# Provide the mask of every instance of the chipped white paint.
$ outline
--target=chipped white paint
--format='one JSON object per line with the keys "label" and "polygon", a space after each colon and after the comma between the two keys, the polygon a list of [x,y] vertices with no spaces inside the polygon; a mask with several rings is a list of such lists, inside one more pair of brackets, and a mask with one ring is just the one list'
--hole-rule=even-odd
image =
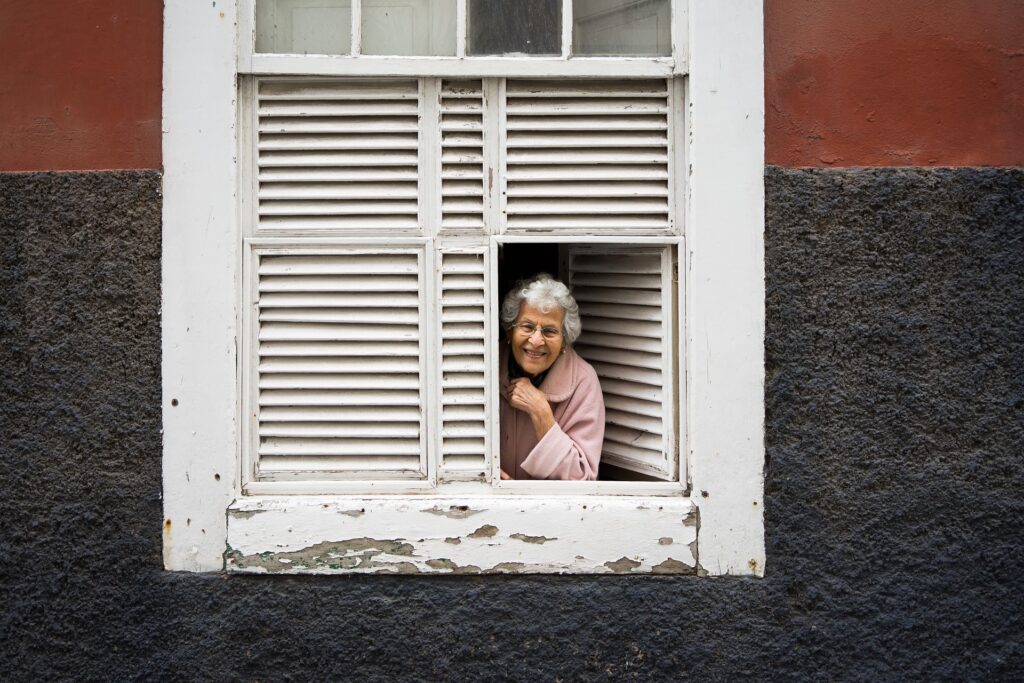
{"label": "chipped white paint", "polygon": [[229,528],[227,570],[241,572],[327,573],[694,573],[699,570],[694,552],[697,518],[693,504],[683,498],[562,496],[509,498],[491,497],[350,498],[342,500],[321,497],[249,498],[236,502],[228,511]]}
{"label": "chipped white paint", "polygon": [[690,85],[691,117],[689,161],[692,169],[687,234],[687,294],[689,445],[694,498],[701,510],[700,552],[702,564],[712,574],[763,574],[765,558],[762,511],[764,452],[764,166],[763,31],[761,0],[716,0],[692,3],[690,10]]}
{"label": "chipped white paint", "polygon": [[223,0],[200,6],[190,0],[165,0],[163,135],[162,336],[164,564],[168,569],[199,571],[220,570],[226,531],[224,513],[237,488],[238,452],[236,361],[236,302],[238,298],[239,241],[237,228],[235,110],[235,3]]}

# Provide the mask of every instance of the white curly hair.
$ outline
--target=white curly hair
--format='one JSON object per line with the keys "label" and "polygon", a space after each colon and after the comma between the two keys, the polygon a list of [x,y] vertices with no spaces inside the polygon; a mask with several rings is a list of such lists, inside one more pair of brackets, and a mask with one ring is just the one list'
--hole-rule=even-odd
{"label": "white curly hair", "polygon": [[564,312],[562,327],[563,336],[567,344],[572,345],[580,335],[582,328],[578,305],[565,284],[546,273],[538,273],[532,277],[518,281],[506,295],[501,305],[500,320],[504,330],[509,331],[515,323],[524,302],[546,313],[559,306]]}

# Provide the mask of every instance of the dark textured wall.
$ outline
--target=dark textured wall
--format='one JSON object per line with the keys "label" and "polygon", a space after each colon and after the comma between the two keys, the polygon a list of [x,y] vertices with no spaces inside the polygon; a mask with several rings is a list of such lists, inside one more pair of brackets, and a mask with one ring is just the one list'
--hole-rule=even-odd
{"label": "dark textured wall", "polygon": [[361,680],[512,679],[527,680],[738,679],[995,680],[1024,677],[1024,501],[1024,170],[988,170],[769,171],[767,175],[767,576],[762,580],[683,577],[272,578],[164,573],[160,561],[159,284],[159,177],[154,173],[0,175],[0,605],[0,667],[6,679],[214,679],[307,680],[328,672]]}

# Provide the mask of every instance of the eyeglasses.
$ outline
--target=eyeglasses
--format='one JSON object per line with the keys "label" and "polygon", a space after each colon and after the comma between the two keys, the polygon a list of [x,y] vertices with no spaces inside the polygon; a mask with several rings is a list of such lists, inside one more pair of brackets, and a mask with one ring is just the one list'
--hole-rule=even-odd
{"label": "eyeglasses", "polygon": [[547,326],[540,328],[535,324],[527,322],[513,324],[513,327],[526,337],[531,337],[539,328],[544,339],[550,341],[558,340],[562,335],[561,329],[551,326]]}

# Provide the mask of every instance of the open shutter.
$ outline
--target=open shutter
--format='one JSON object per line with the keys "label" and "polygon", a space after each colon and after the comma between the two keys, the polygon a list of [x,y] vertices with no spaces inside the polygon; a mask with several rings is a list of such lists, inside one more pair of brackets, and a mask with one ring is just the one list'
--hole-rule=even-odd
{"label": "open shutter", "polygon": [[441,458],[439,478],[443,480],[467,480],[484,478],[488,470],[486,442],[487,438],[486,381],[489,374],[486,360],[485,333],[488,310],[485,283],[486,253],[482,247],[462,250],[442,250],[441,255],[441,275],[439,279],[441,375],[441,431],[440,448]]}
{"label": "open shutter", "polygon": [[505,179],[507,231],[548,231],[597,233],[671,230],[669,178],[669,93],[666,80],[585,81],[507,80],[505,102]]}
{"label": "open shutter", "polygon": [[258,178],[257,197],[258,227],[262,229],[341,230],[416,230],[418,226],[418,164],[420,97],[417,80],[263,80],[257,83],[257,166]]}
{"label": "open shutter", "polygon": [[481,80],[461,81],[443,80],[441,90],[440,111],[441,151],[441,232],[482,232],[484,228],[484,145],[483,92]]}
{"label": "open shutter", "polygon": [[574,296],[579,304],[583,330],[576,346],[577,352],[594,366],[600,379],[606,408],[606,427],[602,461],[633,471],[664,479],[675,478],[674,399],[674,366],[672,261],[670,247],[627,247],[620,245],[571,245],[568,256],[568,275]]}
{"label": "open shutter", "polygon": [[425,436],[423,407],[424,367],[421,337],[424,306],[422,249],[304,247],[300,249],[255,248],[252,260],[256,342],[251,395],[256,477],[262,480],[419,478],[425,477]]}

